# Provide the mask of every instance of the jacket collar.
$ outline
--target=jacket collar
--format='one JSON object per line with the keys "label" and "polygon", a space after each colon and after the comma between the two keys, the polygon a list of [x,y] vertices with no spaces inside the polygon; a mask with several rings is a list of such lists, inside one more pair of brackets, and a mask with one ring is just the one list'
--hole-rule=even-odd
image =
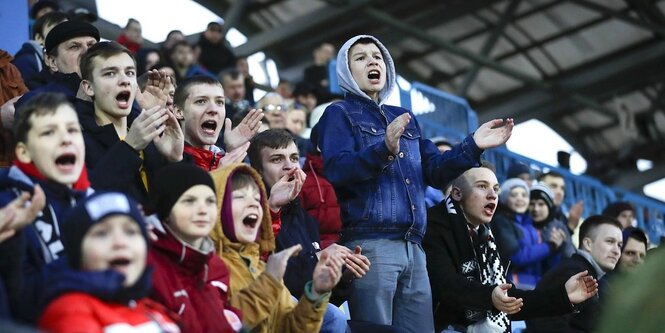
{"label": "jacket collar", "polygon": [[606,273],[597,263],[593,258],[589,252],[582,250],[578,249],[577,248],[575,253],[579,255],[585,259],[593,268],[595,271],[597,278],[597,280],[600,280]]}
{"label": "jacket collar", "polygon": [[207,264],[214,254],[214,247],[210,238],[205,237],[200,249],[196,249],[189,244],[181,240],[174,235],[167,225],[163,225],[165,231],[160,233],[157,229],[158,240],[151,245],[175,262],[187,272],[192,275],[196,275],[207,268]]}

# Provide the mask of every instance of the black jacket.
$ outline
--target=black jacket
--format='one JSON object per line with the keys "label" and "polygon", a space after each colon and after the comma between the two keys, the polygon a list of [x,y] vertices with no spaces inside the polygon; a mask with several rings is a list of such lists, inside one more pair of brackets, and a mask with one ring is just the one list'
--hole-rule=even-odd
{"label": "black jacket", "polygon": [[[595,296],[577,305],[575,313],[566,314],[558,316],[554,316],[530,320],[527,321],[527,332],[593,332],[595,324],[599,317],[599,298],[596,294]],[[570,277],[582,271],[587,270],[591,276],[597,279],[597,272],[589,261],[581,255],[576,253],[571,257],[564,260],[544,275],[537,285],[536,290],[540,290],[564,283]]]}
{"label": "black jacket", "polygon": [[[86,165],[88,169],[91,186],[97,190],[118,191],[128,195],[146,207],[149,203],[147,191],[141,178],[140,171],[141,165],[145,167],[149,184],[155,171],[169,162],[161,155],[152,142],[144,149],[144,159],[128,144],[120,139],[112,124],[101,126],[96,124],[93,103],[78,99],[75,103],[76,110],[82,127],[86,151]],[[138,110],[133,110],[128,117],[128,127],[138,115]]]}
{"label": "black jacket", "polygon": [[[455,202],[453,210],[453,201],[449,198],[428,209],[427,230],[423,243],[427,258],[427,268],[432,289],[435,323],[437,332],[449,325],[453,325],[465,327],[473,323],[464,313],[468,311],[497,311],[492,304],[491,297],[492,292],[496,285],[485,285],[481,284],[478,260],[464,218]],[[562,283],[562,285],[539,291],[526,291],[513,288],[509,289],[508,295],[524,299],[524,305],[520,312],[509,317],[513,320],[519,320],[546,315],[566,313],[572,311],[572,307]],[[460,212],[459,214],[449,212],[448,205],[452,206],[450,210]],[[478,238],[483,238],[482,230]]]}

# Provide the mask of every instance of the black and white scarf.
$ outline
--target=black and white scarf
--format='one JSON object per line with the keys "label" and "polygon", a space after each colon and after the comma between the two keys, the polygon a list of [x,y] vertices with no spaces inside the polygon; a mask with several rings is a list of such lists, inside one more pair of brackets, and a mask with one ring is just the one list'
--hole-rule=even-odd
{"label": "black and white scarf", "polygon": [[[472,231],[473,227],[467,223],[472,244],[479,269],[480,281],[483,285],[498,285],[506,283],[505,270],[501,262],[493,234],[488,226],[482,225],[476,230]],[[469,326],[467,332],[479,333],[502,332],[510,332],[510,326],[508,317],[506,313],[501,311],[494,313],[491,311],[486,311],[485,320],[481,320]],[[446,203],[449,214],[457,215],[458,218],[464,215],[456,213],[461,210],[458,203],[454,201],[451,197],[447,197]],[[479,317],[477,312],[469,310],[467,313],[467,318]],[[467,222],[464,216],[465,223]],[[474,237],[473,233],[477,234]]]}

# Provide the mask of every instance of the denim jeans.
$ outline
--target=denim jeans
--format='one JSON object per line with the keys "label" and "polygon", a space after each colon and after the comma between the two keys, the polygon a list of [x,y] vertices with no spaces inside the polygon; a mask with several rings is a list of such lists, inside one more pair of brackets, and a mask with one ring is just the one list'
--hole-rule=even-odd
{"label": "denim jeans", "polygon": [[367,275],[354,281],[350,297],[348,301],[352,320],[365,321],[379,324],[396,326],[415,333],[434,332],[431,289],[427,272],[425,254],[421,245],[403,240],[371,239],[348,242],[344,245],[351,249],[358,245],[362,246],[362,252],[371,261],[371,267]]}

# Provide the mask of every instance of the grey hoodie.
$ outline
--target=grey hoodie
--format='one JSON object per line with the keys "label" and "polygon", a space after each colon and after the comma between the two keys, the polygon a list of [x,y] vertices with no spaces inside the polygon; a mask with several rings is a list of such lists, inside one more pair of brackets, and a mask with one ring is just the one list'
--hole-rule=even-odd
{"label": "grey hoodie", "polygon": [[367,94],[360,90],[358,85],[353,78],[348,63],[348,52],[354,42],[361,38],[370,38],[375,42],[382,54],[386,67],[386,83],[382,90],[379,92],[378,105],[382,105],[389,96],[393,89],[396,83],[396,74],[393,60],[387,48],[375,37],[368,35],[358,35],[346,41],[340,49],[337,56],[337,68],[336,68],[339,84],[342,90],[349,93],[372,100]]}

